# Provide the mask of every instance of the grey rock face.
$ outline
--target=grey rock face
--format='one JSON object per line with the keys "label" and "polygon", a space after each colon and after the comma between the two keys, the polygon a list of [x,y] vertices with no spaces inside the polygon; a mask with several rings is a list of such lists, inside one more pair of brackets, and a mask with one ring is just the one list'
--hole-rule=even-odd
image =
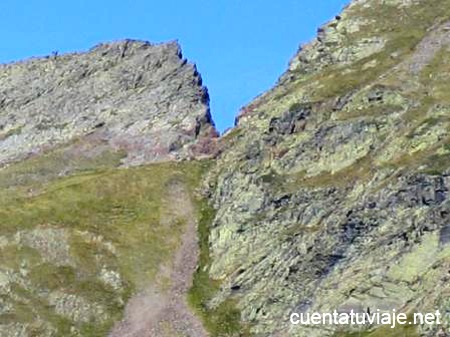
{"label": "grey rock face", "polygon": [[[449,189],[450,148],[448,83],[449,46],[448,39],[449,1],[365,1],[352,1],[343,13],[319,30],[318,38],[306,46],[294,57],[288,70],[272,90],[262,95],[242,110],[237,127],[221,139],[223,150],[216,167],[210,174],[210,191],[217,212],[210,238],[212,260],[210,277],[222,281],[222,289],[211,302],[212,307],[230,298],[237,301],[243,318],[256,336],[290,336],[313,337],[336,336],[336,327],[289,325],[289,315],[293,312],[329,312],[333,310],[365,309],[396,310],[407,312],[448,311],[449,222],[450,206]],[[437,326],[420,326],[417,336],[436,336]],[[392,335],[404,335],[402,331],[392,330]],[[381,331],[375,335],[391,336]]]}
{"label": "grey rock face", "polygon": [[0,66],[0,165],[87,136],[104,140],[113,149],[126,151],[127,156],[123,164],[132,165],[168,159],[185,158],[193,155],[192,145],[202,139],[208,139],[216,135],[210,115],[208,93],[194,65],[183,59],[177,42],[155,45],[144,42],[128,40],[98,45],[86,53],[71,54],[34,59]]}

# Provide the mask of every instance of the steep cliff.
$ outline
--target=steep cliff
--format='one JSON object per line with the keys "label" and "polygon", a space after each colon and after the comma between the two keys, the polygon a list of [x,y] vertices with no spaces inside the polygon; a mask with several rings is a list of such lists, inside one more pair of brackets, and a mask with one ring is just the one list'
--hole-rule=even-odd
{"label": "steep cliff", "polygon": [[[367,0],[352,2],[340,15],[319,29],[317,39],[301,48],[276,86],[242,109],[235,128],[221,139],[222,152],[214,169],[210,173],[209,192],[217,213],[212,225],[210,236],[211,262],[209,273],[211,277],[222,282],[222,289],[209,303],[212,307],[225,299],[232,299],[238,303],[243,319],[256,336],[334,336],[336,327],[292,327],[288,322],[290,312],[329,312],[333,310],[357,310],[396,309],[404,312],[449,310],[448,291],[450,190],[450,95],[450,1],[388,1]],[[380,329],[369,336],[401,335],[401,331]],[[422,326],[417,330],[434,337],[433,327]]]}
{"label": "steep cliff", "polygon": [[192,152],[206,151],[201,147],[202,139],[215,134],[209,110],[209,96],[195,67],[182,58],[181,50],[177,43],[154,45],[144,42],[128,40],[98,45],[87,53],[58,55],[0,66],[0,112],[0,164],[24,158],[54,146],[85,138],[105,143],[106,147],[114,151],[124,150],[127,154],[123,164],[133,165],[192,156]]}

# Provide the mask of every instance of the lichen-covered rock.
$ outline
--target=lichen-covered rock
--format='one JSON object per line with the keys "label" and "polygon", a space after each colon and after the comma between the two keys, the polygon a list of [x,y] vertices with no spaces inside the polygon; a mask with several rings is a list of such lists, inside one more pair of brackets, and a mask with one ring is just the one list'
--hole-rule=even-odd
{"label": "lichen-covered rock", "polygon": [[74,265],[70,254],[69,237],[68,231],[63,229],[47,228],[45,229],[35,229],[29,232],[20,232],[15,235],[15,240],[18,245],[24,245],[37,250],[42,255],[43,259],[56,265]]}
{"label": "lichen-covered rock", "polygon": [[85,299],[75,294],[67,294],[57,291],[51,293],[48,298],[50,306],[54,306],[56,314],[67,317],[73,321],[84,323],[95,320],[100,323],[108,317],[104,310],[101,306],[90,303]]}
{"label": "lichen-covered rock", "polygon": [[192,157],[190,147],[202,138],[215,138],[214,127],[209,113],[208,93],[195,66],[184,60],[177,42],[155,45],[144,42],[128,40],[98,45],[86,53],[37,58],[0,66],[0,164],[24,158],[32,154],[88,136],[103,139],[113,149],[126,151],[125,165],[134,165],[168,159]]}
{"label": "lichen-covered rock", "polygon": [[[210,277],[222,282],[221,290],[209,303],[213,307],[231,298],[238,303],[242,319],[256,336],[333,336],[338,332],[332,327],[291,326],[288,319],[291,312],[327,312],[335,309],[423,311],[448,310],[449,216],[450,135],[449,100],[443,93],[448,89],[450,52],[447,26],[450,19],[450,3],[446,1],[354,1],[339,16],[319,30],[317,39],[300,50],[275,88],[259,97],[241,111],[236,128],[221,139],[222,153],[215,168],[210,172],[209,189],[217,212],[210,234],[211,260]],[[438,328],[422,325],[419,329],[425,336],[434,336]]]}
{"label": "lichen-covered rock", "polygon": [[26,326],[22,324],[18,323],[10,323],[12,324],[4,325],[0,325],[0,336],[3,337],[28,337],[29,335],[26,331]]}

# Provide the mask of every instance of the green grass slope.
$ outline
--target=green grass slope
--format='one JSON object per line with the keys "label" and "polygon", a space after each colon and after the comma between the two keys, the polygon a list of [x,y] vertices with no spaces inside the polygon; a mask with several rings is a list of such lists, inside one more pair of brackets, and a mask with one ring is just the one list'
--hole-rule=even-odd
{"label": "green grass slope", "polygon": [[199,185],[206,163],[194,162],[156,164],[144,167],[125,169],[111,168],[115,155],[107,155],[96,159],[95,163],[78,160],[73,174],[62,178],[56,170],[61,167],[61,158],[57,151],[42,157],[31,159],[0,170],[1,199],[0,216],[0,336],[8,336],[26,334],[30,336],[105,336],[115,322],[122,317],[124,306],[131,295],[152,283],[164,282],[157,275],[160,268],[170,263],[179,243],[184,224],[183,219],[165,218],[173,205],[169,205],[166,195],[171,182],[183,183],[194,196],[194,191]]}

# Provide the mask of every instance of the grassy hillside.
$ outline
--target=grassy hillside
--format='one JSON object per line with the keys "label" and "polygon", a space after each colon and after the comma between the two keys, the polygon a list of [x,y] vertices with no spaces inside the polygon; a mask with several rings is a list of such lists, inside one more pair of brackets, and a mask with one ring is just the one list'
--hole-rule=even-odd
{"label": "grassy hillside", "polygon": [[166,197],[168,189],[173,182],[185,184],[193,195],[206,164],[195,162],[156,164],[144,167],[126,169],[110,168],[112,155],[108,155],[96,163],[87,165],[83,159],[76,166],[82,169],[66,177],[58,177],[54,170],[58,168],[61,159],[56,151],[41,158],[31,159],[0,171],[1,196],[0,223],[0,335],[12,335],[25,331],[32,336],[105,336],[114,322],[122,316],[124,307],[130,295],[142,289],[153,282],[165,282],[160,278],[156,278],[161,267],[169,264],[180,240],[185,220],[171,217],[171,207]]}

